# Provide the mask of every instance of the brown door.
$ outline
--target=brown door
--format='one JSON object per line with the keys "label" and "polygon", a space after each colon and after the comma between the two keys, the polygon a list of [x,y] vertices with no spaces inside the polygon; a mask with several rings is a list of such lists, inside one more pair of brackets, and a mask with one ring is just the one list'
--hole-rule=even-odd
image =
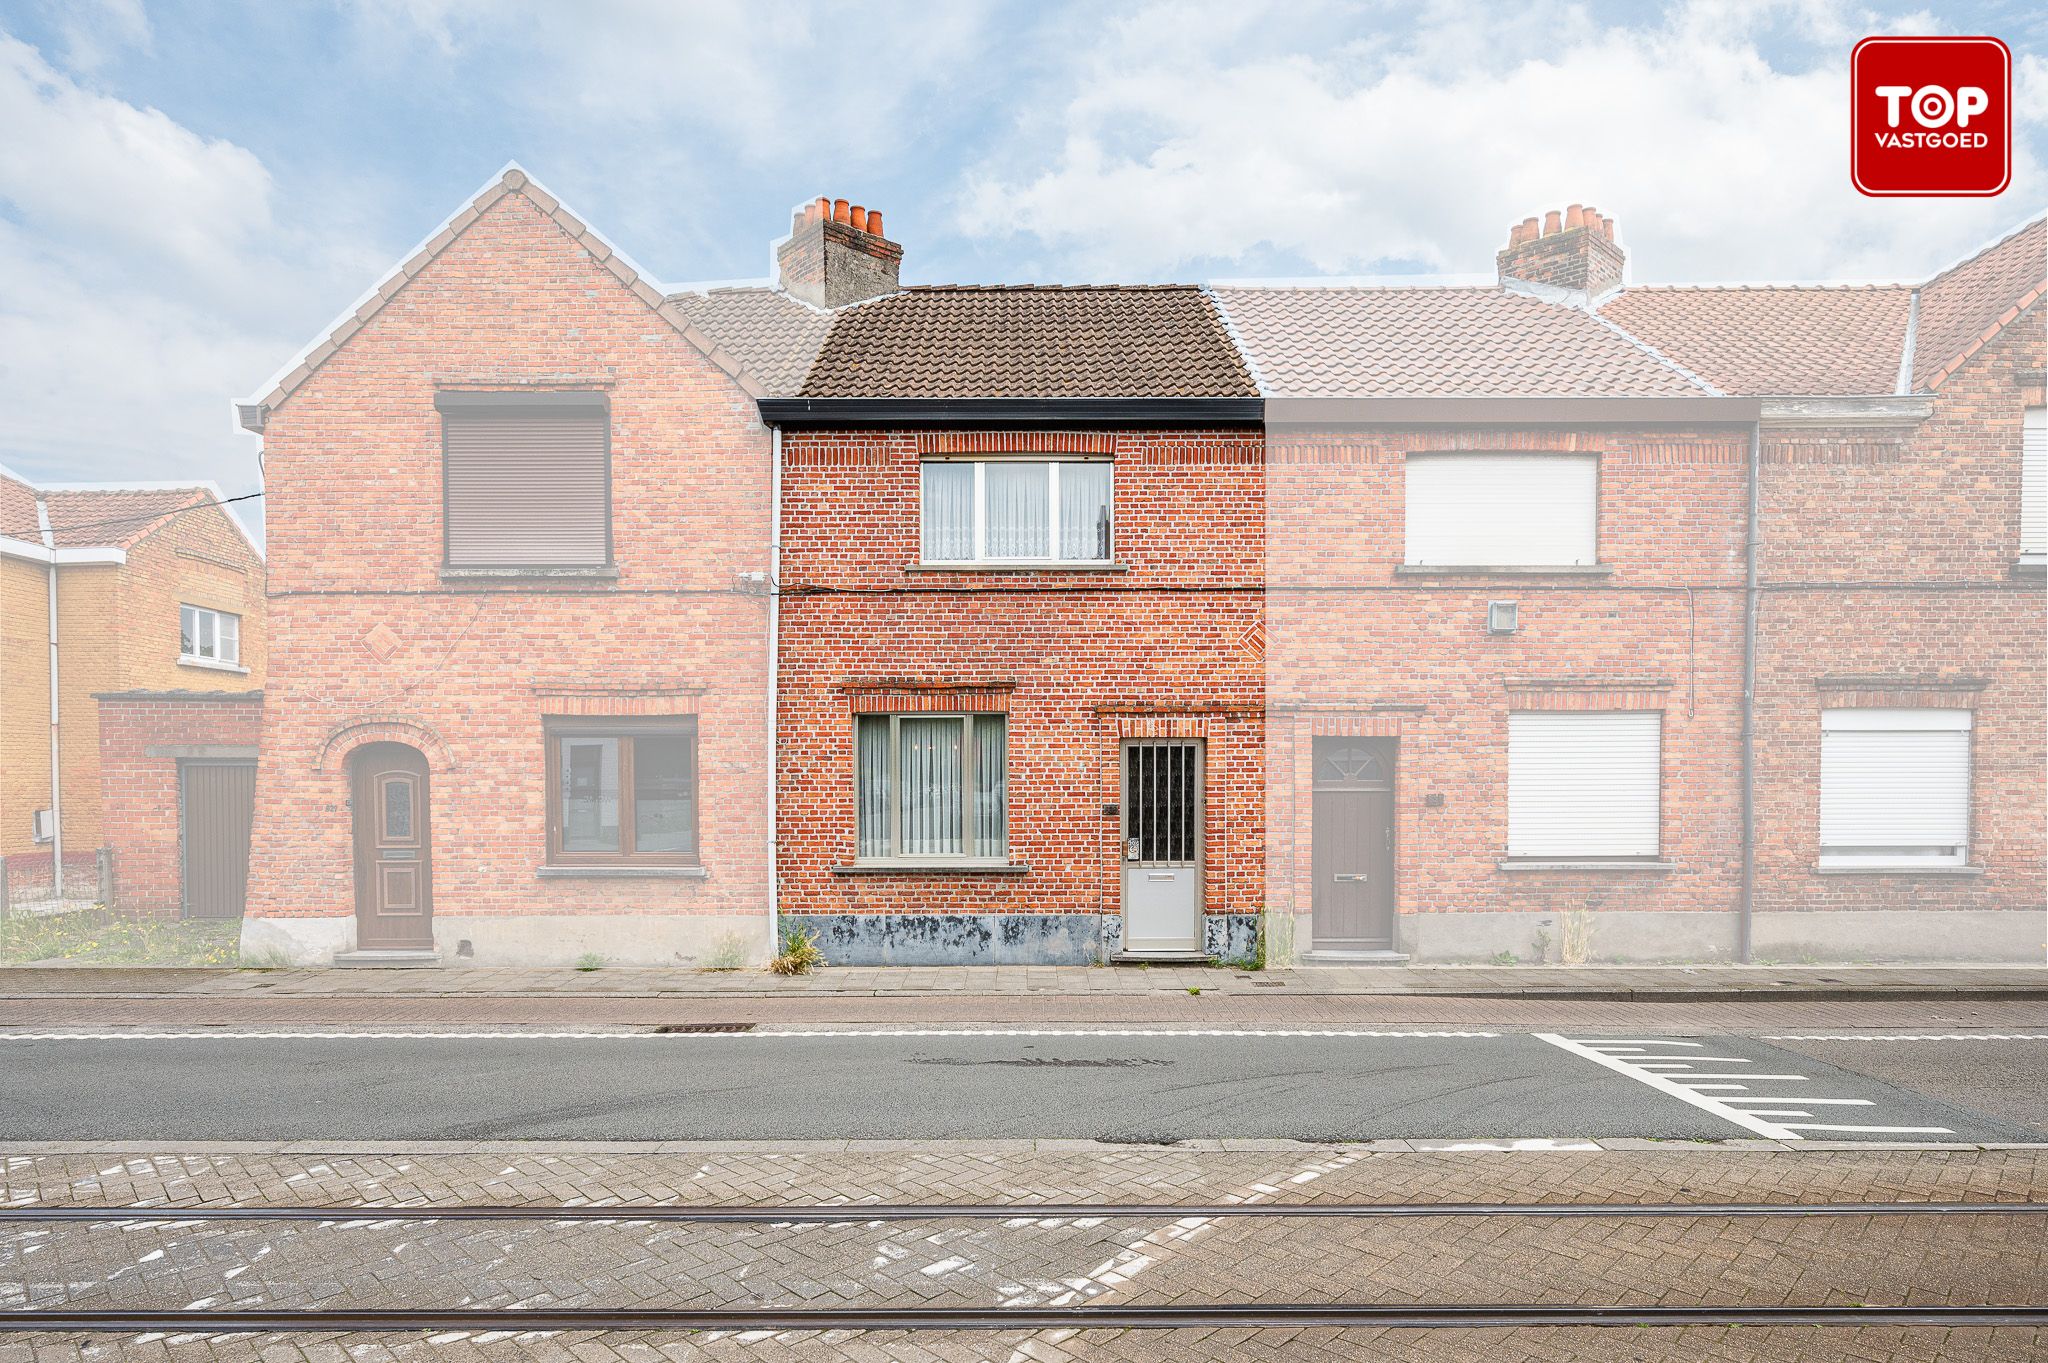
{"label": "brown door", "polygon": [[1333,737],[1314,740],[1315,781],[1313,791],[1313,950],[1320,951],[1392,950],[1395,897],[1394,852],[1394,743],[1390,740]]}
{"label": "brown door", "polygon": [[243,916],[246,898],[255,778],[254,763],[190,762],[180,764],[183,915],[188,918],[237,919]]}
{"label": "brown door", "polygon": [[379,743],[358,748],[351,760],[358,928],[357,947],[365,950],[432,949],[431,923],[431,845],[429,825],[429,777],[424,755],[406,745]]}

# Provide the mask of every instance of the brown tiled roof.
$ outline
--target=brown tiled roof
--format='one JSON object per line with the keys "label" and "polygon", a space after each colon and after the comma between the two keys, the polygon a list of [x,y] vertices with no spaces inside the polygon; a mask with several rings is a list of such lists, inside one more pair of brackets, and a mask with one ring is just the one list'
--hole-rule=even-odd
{"label": "brown tiled roof", "polygon": [[1747,395],[1855,395],[1894,393],[1905,341],[1912,290],[1903,286],[1756,286],[1725,287],[1657,286],[1627,289],[1600,306],[1600,315],[1727,393]]}
{"label": "brown tiled roof", "polygon": [[176,488],[54,488],[43,492],[57,546],[62,547],[99,546],[129,548],[155,528],[169,513],[215,500],[212,492],[204,486]]}
{"label": "brown tiled roof", "polygon": [[2042,296],[2048,269],[2048,218],[2036,218],[1992,246],[1928,281],[1920,290],[1920,310],[1914,352],[1914,387],[1923,391],[1936,388],[1975,351]]}
{"label": "brown tiled roof", "polygon": [[1266,287],[1221,287],[1215,292],[1270,397],[1501,396],[1701,396],[1707,389],[1585,311],[1497,287]]}
{"label": "brown tiled roof", "polygon": [[806,304],[777,289],[761,287],[733,287],[670,295],[667,305],[689,319],[704,335],[743,364],[756,377],[768,396],[796,395],[832,324],[832,313]]}
{"label": "brown tiled roof", "polygon": [[976,398],[1257,397],[1256,388],[1209,297],[1196,286],[942,286],[913,288],[840,310],[799,395],[807,397]]}
{"label": "brown tiled roof", "polygon": [[36,498],[32,486],[6,470],[0,468],[0,537],[22,540],[39,543]]}

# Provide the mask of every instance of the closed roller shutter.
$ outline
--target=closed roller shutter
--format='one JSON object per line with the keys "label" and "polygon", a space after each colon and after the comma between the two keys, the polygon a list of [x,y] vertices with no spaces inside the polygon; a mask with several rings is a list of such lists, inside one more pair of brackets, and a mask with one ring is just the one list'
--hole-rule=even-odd
{"label": "closed roller shutter", "polygon": [[1970,778],[1970,711],[1949,709],[1836,709],[1823,711],[1821,802],[1822,853],[1838,856],[1909,856],[1960,859],[1968,839]]}
{"label": "closed roller shutter", "polygon": [[2040,554],[2048,551],[2048,409],[2033,407],[2026,410],[2024,419],[2022,481],[2021,549],[2025,553]]}
{"label": "closed roller shutter", "polygon": [[549,394],[546,398],[587,397],[597,402],[505,402],[445,405],[449,397],[482,395],[443,395],[446,561],[452,567],[602,566],[610,563],[609,422],[600,394]]}
{"label": "closed roller shutter", "polygon": [[1412,565],[1551,566],[1595,564],[1598,461],[1593,455],[1506,454],[1414,454],[1406,461],[1406,561]]}
{"label": "closed roller shutter", "polygon": [[1655,857],[1658,853],[1662,713],[1651,711],[1585,713],[1526,712],[1509,715],[1509,856],[1550,858]]}

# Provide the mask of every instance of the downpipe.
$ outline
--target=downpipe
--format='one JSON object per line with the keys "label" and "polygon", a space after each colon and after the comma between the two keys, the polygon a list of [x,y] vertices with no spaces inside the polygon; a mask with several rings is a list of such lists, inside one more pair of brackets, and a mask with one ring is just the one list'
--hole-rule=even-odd
{"label": "downpipe", "polygon": [[1760,600],[1758,565],[1760,542],[1760,476],[1761,422],[1752,425],[1747,466],[1747,498],[1741,716],[1741,880],[1738,919],[1737,961],[1748,965],[1753,959],[1753,923],[1756,868],[1755,746],[1757,654],[1757,631]]}

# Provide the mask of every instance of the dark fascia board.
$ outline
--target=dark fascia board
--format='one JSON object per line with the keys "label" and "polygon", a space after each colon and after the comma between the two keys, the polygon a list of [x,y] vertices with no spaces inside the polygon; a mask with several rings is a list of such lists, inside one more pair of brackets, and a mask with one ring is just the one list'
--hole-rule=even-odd
{"label": "dark fascia board", "polygon": [[762,421],[773,426],[882,427],[951,426],[1005,426],[1012,427],[1257,426],[1264,420],[1264,400],[1255,397],[958,398],[763,398],[758,402]]}
{"label": "dark fascia board", "polygon": [[440,390],[435,395],[435,407],[441,411],[515,408],[529,415],[545,415],[553,413],[572,415],[593,410],[609,410],[609,395],[601,390]]}
{"label": "dark fascia board", "polygon": [[1265,403],[1268,427],[1344,426],[1533,425],[1753,425],[1761,416],[1762,402],[1756,398],[1700,395],[1679,397],[1464,397],[1272,398]]}

